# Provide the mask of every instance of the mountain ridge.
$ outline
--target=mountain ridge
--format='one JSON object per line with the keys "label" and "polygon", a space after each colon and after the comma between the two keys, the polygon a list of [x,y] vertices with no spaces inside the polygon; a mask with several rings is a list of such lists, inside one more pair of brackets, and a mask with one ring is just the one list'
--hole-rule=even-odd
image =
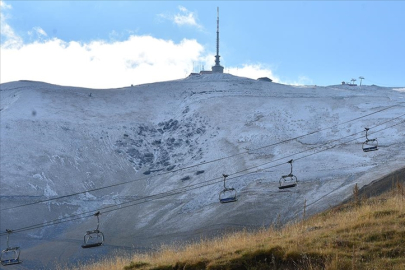
{"label": "mountain ridge", "polygon": [[[60,196],[139,179],[131,183],[73,197],[1,212],[0,230],[19,228],[105,207],[114,207],[150,195],[174,192],[178,194],[100,215],[100,228],[106,233],[106,246],[82,252],[80,246],[84,232],[96,225],[94,219],[86,218],[15,235],[21,247],[29,245],[28,262],[37,261],[33,254],[50,253],[40,262],[45,264],[55,257],[70,261],[93,255],[111,253],[118,246],[143,250],[159,244],[217,234],[233,228],[269,226],[279,219],[282,224],[294,219],[305,199],[308,205],[308,213],[315,213],[340,202],[350,194],[354,184],[358,183],[360,187],[381,176],[402,167],[404,158],[403,143],[404,125],[400,124],[405,94],[392,88],[369,86],[356,87],[346,86],[290,86],[238,77],[227,74],[192,76],[179,80],[112,89],[90,89],[29,82],[17,82],[1,84],[1,208],[12,207],[23,203]],[[380,149],[372,153],[362,153],[361,146],[364,127],[379,125],[382,130],[369,136],[379,136]],[[289,192],[278,192],[278,179],[290,170],[287,160],[294,158],[294,172],[300,180],[297,187]],[[237,189],[239,201],[230,205],[220,205],[217,194],[222,190],[222,173],[231,174],[226,184]],[[55,247],[59,241],[68,241],[65,256]],[[358,139],[350,141],[341,139],[358,132]]]}

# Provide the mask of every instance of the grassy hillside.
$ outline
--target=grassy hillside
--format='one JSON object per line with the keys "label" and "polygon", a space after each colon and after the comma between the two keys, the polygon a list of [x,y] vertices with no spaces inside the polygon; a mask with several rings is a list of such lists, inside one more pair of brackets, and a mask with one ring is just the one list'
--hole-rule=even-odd
{"label": "grassy hillside", "polygon": [[245,231],[209,240],[201,240],[200,242],[161,247],[159,251],[149,254],[137,255],[129,259],[118,257],[87,266],[80,266],[74,269],[80,270],[125,269],[221,269],[328,269],[332,270],[351,269],[405,269],[405,192],[402,180],[397,178],[391,190],[377,197],[365,199],[361,197],[356,185],[353,189],[353,197],[352,201],[307,219],[305,215],[305,205],[302,206],[302,219],[278,229],[277,223],[271,228],[262,230],[258,232],[249,232]]}

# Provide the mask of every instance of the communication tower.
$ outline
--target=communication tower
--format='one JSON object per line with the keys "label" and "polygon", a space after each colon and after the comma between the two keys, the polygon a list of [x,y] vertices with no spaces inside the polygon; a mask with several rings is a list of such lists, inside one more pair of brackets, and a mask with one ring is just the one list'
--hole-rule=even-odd
{"label": "communication tower", "polygon": [[215,65],[216,66],[212,66],[212,72],[215,73],[223,73],[224,67],[223,68],[220,64],[219,47],[219,7],[217,7],[217,33],[216,48]]}

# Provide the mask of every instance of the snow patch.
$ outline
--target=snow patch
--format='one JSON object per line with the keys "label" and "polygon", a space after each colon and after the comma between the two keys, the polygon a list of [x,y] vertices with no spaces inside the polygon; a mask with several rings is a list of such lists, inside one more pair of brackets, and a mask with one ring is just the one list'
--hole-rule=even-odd
{"label": "snow patch", "polygon": [[45,189],[44,190],[44,196],[48,198],[53,197],[58,195],[58,193],[51,188],[47,182]]}

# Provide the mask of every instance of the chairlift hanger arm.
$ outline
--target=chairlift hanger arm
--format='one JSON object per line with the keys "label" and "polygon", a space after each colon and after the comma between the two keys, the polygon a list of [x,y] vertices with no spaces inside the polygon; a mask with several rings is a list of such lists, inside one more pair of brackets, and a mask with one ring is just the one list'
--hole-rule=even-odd
{"label": "chairlift hanger arm", "polygon": [[93,215],[97,217],[97,229],[96,229],[98,232],[99,228],[99,215],[101,214],[99,210],[98,212]]}
{"label": "chairlift hanger arm", "polygon": [[224,190],[227,190],[225,182],[227,180],[225,179],[229,176],[227,174],[223,174]]}
{"label": "chairlift hanger arm", "polygon": [[286,176],[291,176],[292,174],[293,168],[293,164],[292,166],[293,162],[293,159],[290,160],[286,163],[289,163],[291,165],[290,174]]}

